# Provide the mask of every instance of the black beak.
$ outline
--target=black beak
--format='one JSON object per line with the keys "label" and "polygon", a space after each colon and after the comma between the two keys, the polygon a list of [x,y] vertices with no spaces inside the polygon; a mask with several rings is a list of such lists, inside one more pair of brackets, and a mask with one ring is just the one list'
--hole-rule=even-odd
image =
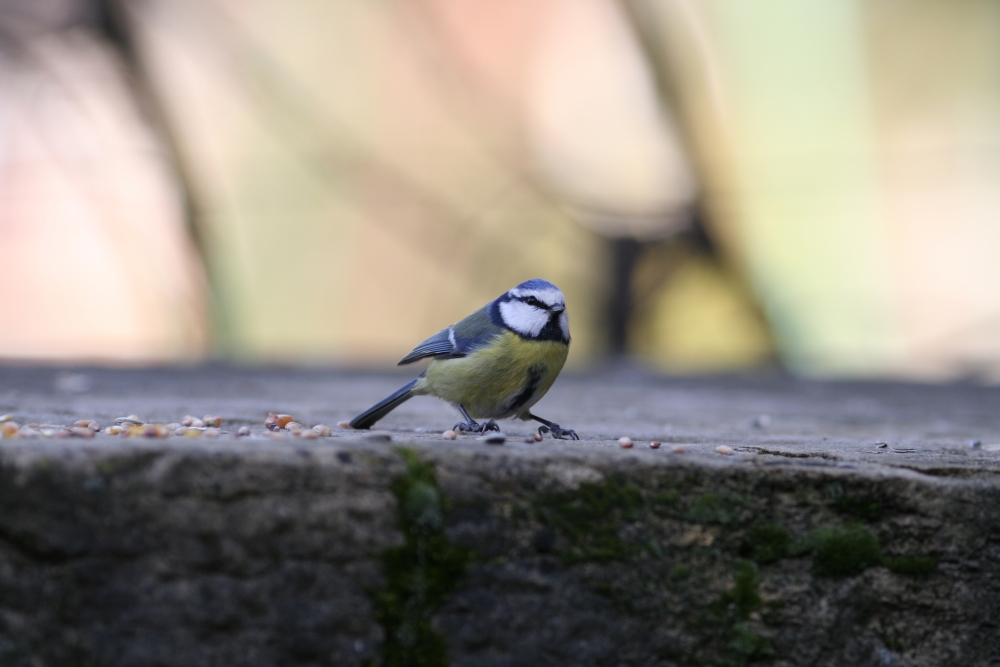
{"label": "black beak", "polygon": [[564,312],[565,308],[565,306],[553,306],[551,309],[552,313],[557,314]]}

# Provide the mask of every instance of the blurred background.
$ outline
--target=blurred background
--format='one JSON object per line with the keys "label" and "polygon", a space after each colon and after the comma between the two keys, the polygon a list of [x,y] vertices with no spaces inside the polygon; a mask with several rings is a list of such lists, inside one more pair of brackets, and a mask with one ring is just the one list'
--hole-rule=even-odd
{"label": "blurred background", "polygon": [[188,362],[212,357],[253,363],[393,364],[416,343],[528,277],[546,277],[567,294],[574,339],[569,363],[578,368],[625,356],[673,373],[726,372],[776,364],[808,376],[1000,381],[1000,3],[990,0],[468,0],[0,0],[0,359],[119,363]]}

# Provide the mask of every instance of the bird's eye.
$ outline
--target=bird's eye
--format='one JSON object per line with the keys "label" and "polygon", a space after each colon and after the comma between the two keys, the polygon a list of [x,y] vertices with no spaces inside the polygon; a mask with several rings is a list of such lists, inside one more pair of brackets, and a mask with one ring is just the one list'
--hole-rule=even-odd
{"label": "bird's eye", "polygon": [[528,296],[525,302],[529,305],[537,307],[541,307],[541,302],[537,298],[533,296]]}

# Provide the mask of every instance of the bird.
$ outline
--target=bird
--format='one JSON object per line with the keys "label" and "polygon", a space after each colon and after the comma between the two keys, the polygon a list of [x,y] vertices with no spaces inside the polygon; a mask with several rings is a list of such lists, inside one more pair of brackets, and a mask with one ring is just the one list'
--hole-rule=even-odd
{"label": "bird", "polygon": [[[431,361],[425,372],[350,421],[349,426],[355,429],[368,429],[394,409],[414,396],[423,395],[437,396],[455,406],[466,421],[454,424],[453,431],[481,433],[500,429],[496,419],[516,418],[540,422],[539,435],[551,434],[553,438],[579,440],[576,432],[533,414],[531,409],[553,385],[567,358],[570,341],[570,335],[564,295],[553,283],[535,278],[521,283],[462,320],[424,340],[398,362],[401,367],[431,357]],[[488,420],[481,423],[473,418]]]}

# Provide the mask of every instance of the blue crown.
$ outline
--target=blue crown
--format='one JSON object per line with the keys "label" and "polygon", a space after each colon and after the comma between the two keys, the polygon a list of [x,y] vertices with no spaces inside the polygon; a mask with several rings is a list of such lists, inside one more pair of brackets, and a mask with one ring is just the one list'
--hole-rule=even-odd
{"label": "blue crown", "polygon": [[531,289],[535,290],[552,289],[559,290],[556,286],[550,282],[542,279],[535,278],[523,282],[516,287],[520,289]]}

